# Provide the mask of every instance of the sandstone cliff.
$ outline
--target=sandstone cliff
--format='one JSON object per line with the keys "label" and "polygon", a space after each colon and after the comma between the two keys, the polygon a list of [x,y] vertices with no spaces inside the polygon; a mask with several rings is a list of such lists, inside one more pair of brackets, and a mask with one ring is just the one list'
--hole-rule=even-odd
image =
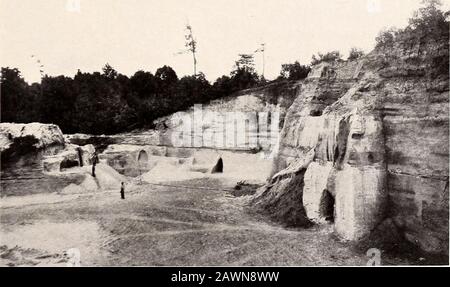
{"label": "sandstone cliff", "polygon": [[2,155],[7,154],[10,150],[17,149],[17,145],[20,145],[20,141],[24,141],[25,138],[34,149],[42,149],[54,146],[64,146],[64,138],[62,133],[58,126],[49,124],[33,123],[26,124],[8,123],[0,123],[0,150]]}
{"label": "sandstone cliff", "polygon": [[389,220],[407,240],[430,252],[443,253],[448,252],[448,171],[449,125],[448,102],[449,81],[448,70],[448,33],[439,37],[406,35],[398,38],[392,47],[377,49],[361,59],[332,65],[324,63],[315,66],[301,87],[296,99],[288,111],[280,138],[278,155],[275,161],[270,182],[257,193],[252,201],[253,205],[273,218],[289,225],[304,226],[314,223],[334,222],[336,233],[343,238],[353,240],[365,237],[384,221]]}
{"label": "sandstone cliff", "polygon": [[1,196],[12,195],[20,195],[32,193],[49,192],[59,192],[66,186],[73,183],[81,183],[85,175],[74,173],[60,174],[64,169],[90,164],[90,157],[94,149],[93,145],[88,145],[81,147],[67,143],[66,142],[62,133],[58,126],[52,124],[32,123],[27,124],[7,123],[0,123],[1,178]]}

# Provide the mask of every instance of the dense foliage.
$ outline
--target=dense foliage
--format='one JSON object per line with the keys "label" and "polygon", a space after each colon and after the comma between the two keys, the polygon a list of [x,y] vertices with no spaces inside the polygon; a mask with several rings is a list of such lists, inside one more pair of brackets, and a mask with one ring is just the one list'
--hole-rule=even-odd
{"label": "dense foliage", "polygon": [[352,61],[361,58],[363,55],[364,57],[364,51],[355,47],[354,47],[350,49],[349,55],[347,60]]}
{"label": "dense foliage", "polygon": [[298,80],[306,78],[310,71],[311,70],[309,66],[302,65],[297,61],[292,64],[283,64],[281,70],[280,74],[280,78],[282,78],[290,80]]}
{"label": "dense foliage", "polygon": [[449,33],[449,22],[447,19],[450,15],[449,11],[445,12],[441,10],[441,1],[437,0],[422,0],[422,7],[417,10],[409,20],[408,24],[404,29],[388,28],[381,31],[375,39],[377,49],[388,49],[392,47],[396,39],[399,37],[403,39],[414,38],[420,41],[427,37],[430,37],[434,39],[438,39],[442,37],[448,37]]}
{"label": "dense foliage", "polygon": [[343,61],[341,53],[338,51],[333,51],[323,54],[319,52],[316,57],[316,55],[314,55],[312,56],[311,65],[315,65],[320,63],[323,62],[333,63],[341,61]]}

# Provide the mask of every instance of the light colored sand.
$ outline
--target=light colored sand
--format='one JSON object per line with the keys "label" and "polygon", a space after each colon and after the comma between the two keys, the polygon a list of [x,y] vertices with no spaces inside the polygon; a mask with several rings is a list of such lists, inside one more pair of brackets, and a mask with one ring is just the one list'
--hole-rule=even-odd
{"label": "light colored sand", "polygon": [[[333,240],[328,229],[291,230],[269,223],[262,218],[244,212],[245,197],[235,198],[222,191],[149,185],[135,186],[136,190],[126,193],[126,200],[121,200],[119,194],[114,192],[95,192],[78,195],[59,195],[60,201],[55,203],[43,202],[26,205],[17,205],[1,209],[1,218],[0,265],[66,265],[61,254],[68,249],[77,247],[80,251],[82,265],[273,265],[284,265],[365,264],[365,254],[358,254],[348,246]],[[224,185],[217,179],[210,179],[204,184],[211,187]],[[195,185],[199,184],[204,179],[196,179]],[[31,196],[22,196],[22,201]],[[45,194],[49,200],[52,194]]]}
{"label": "light colored sand", "polygon": [[142,175],[142,180],[152,183],[157,183],[178,181],[182,181],[192,179],[205,177],[207,175],[200,172],[190,171],[186,169],[181,166],[178,166],[166,161],[161,161],[156,164],[156,166],[148,172]]}
{"label": "light colored sand", "polygon": [[[39,250],[42,254],[59,255],[58,258],[62,258],[67,250],[74,249],[80,252],[82,264],[91,265],[93,257],[97,260],[102,256],[101,251],[101,230],[96,222],[90,221],[54,222],[44,220],[29,224],[10,227],[2,228],[2,235],[0,238],[0,246],[19,246],[24,250]],[[58,262],[54,260],[40,265],[52,265]]]}
{"label": "light colored sand", "polygon": [[23,196],[13,196],[5,197],[1,198],[0,203],[0,208],[9,208],[25,206],[31,205],[42,204],[51,204],[69,200],[73,200],[79,196],[79,194],[72,194],[62,195],[54,193],[48,194],[35,194]]}

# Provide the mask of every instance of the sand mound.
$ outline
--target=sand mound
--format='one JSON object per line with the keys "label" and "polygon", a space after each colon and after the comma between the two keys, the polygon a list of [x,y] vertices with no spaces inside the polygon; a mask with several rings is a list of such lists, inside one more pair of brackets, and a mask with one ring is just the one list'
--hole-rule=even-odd
{"label": "sand mound", "polygon": [[100,163],[96,165],[96,169],[95,171],[96,177],[92,177],[91,172],[93,166],[87,166],[82,169],[86,172],[86,177],[80,186],[84,189],[89,191],[104,190],[116,189],[120,189],[121,182],[127,182],[126,177],[120,174],[115,170],[111,167],[105,164]]}
{"label": "sand mound", "polygon": [[205,177],[204,173],[194,171],[190,171],[185,168],[181,165],[176,165],[168,161],[160,161],[148,172],[142,175],[142,180],[153,183],[158,182],[168,182],[181,181]]}
{"label": "sand mound", "polygon": [[70,184],[64,188],[63,189],[61,192],[61,193],[66,194],[74,194],[81,193],[85,191],[85,189],[79,185],[73,184],[74,183]]}
{"label": "sand mound", "polygon": [[[85,177],[83,181],[79,185],[72,183],[65,187],[61,192],[65,194],[82,193],[88,191],[92,192],[95,191],[105,190],[120,189],[121,182],[126,182],[130,181],[124,176],[120,174],[115,170],[111,167],[105,164],[101,163],[96,165],[95,173],[97,177],[93,177],[91,173],[92,171],[92,165],[86,166],[80,168],[76,168],[76,172],[84,175]],[[75,172],[75,169],[73,169],[69,172]]]}

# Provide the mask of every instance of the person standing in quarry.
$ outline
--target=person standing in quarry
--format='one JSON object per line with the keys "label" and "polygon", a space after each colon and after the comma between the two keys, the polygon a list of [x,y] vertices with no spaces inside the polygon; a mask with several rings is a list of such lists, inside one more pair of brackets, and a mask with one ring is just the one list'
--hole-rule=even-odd
{"label": "person standing in quarry", "polygon": [[121,182],[121,190],[120,188],[121,199],[125,199],[125,193],[124,182]]}
{"label": "person standing in quarry", "polygon": [[92,163],[92,176],[95,177],[96,177],[95,172],[95,167],[96,165],[99,161],[99,159],[96,151],[94,151],[94,152],[91,159]]}

